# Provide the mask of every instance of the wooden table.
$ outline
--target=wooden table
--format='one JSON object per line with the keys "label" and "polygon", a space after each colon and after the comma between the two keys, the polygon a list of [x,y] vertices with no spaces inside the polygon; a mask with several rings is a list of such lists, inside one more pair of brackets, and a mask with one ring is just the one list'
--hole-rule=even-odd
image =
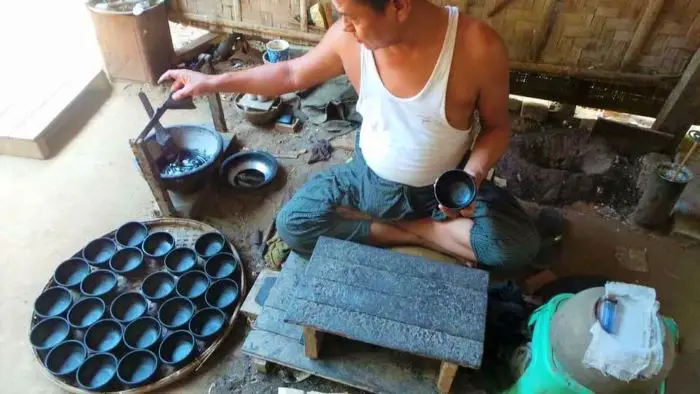
{"label": "wooden table", "polygon": [[480,270],[409,256],[391,251],[328,238],[321,238],[304,273],[300,276],[297,289],[290,301],[285,321],[303,326],[306,356],[313,359],[321,357],[321,342],[324,332],[379,346],[440,360],[441,364],[437,385],[438,391],[445,393],[449,391],[459,366],[478,369],[482,360],[487,300],[488,273]]}

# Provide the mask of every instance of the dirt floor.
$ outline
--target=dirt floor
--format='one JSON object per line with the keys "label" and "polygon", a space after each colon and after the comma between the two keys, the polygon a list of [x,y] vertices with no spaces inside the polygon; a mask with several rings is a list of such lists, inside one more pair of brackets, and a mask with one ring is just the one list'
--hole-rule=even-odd
{"label": "dirt floor", "polygon": [[[126,221],[150,218],[153,214],[153,202],[148,188],[138,172],[127,143],[145,123],[146,117],[136,95],[141,86],[117,84],[109,100],[84,127],[75,126],[76,137],[52,160],[40,161],[0,156],[0,248],[6,273],[0,276],[0,314],[0,392],[59,392],[46,377],[32,354],[27,337],[33,302],[59,262],[78,250],[90,239],[115,228]],[[700,246],[684,238],[667,237],[638,230],[621,221],[602,217],[594,207],[583,204],[563,208],[567,222],[563,250],[552,269],[559,275],[594,274],[655,287],[665,315],[675,318],[681,328],[682,349],[669,383],[669,393],[698,392],[693,384],[700,367],[700,294],[696,284],[700,271]],[[330,162],[307,165],[308,152],[295,159],[280,159],[284,174],[270,187],[251,194],[222,192],[204,206],[204,219],[226,233],[242,255],[253,276],[264,264],[250,244],[251,234],[266,229],[282,202],[312,173],[347,159],[349,152],[339,149]],[[257,375],[248,358],[237,351],[246,332],[242,318],[240,326],[220,350],[193,379],[172,388],[172,392],[227,393],[276,393],[277,387],[288,386],[327,392],[355,391],[340,385],[313,377],[299,384],[286,384],[276,370],[268,375]],[[312,128],[297,134],[283,134],[250,126],[239,116],[228,97],[224,100],[229,128],[234,131],[242,145],[250,149],[264,149],[274,154],[288,156],[308,148],[310,142],[328,135]],[[166,114],[163,123],[209,123],[210,119],[205,101],[197,101],[198,110]],[[618,260],[630,250],[643,250],[644,258],[624,267]],[[147,93],[154,103],[160,103],[167,94],[162,88],[148,88]],[[346,146],[352,141],[352,135],[333,141]]]}

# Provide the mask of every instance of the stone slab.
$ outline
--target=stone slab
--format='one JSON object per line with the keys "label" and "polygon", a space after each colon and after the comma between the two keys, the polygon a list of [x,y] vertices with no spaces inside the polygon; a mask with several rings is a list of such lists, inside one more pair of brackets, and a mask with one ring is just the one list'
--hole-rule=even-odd
{"label": "stone slab", "polygon": [[286,312],[269,307],[264,307],[263,312],[258,318],[255,323],[255,329],[260,330],[268,331],[275,334],[280,335],[303,344],[303,330],[300,326],[284,322],[284,316],[286,316]]}
{"label": "stone slab", "polygon": [[486,307],[485,291],[468,288],[447,283],[438,283],[420,278],[399,275],[383,270],[351,264],[338,265],[334,264],[311,264],[307,270],[306,275],[354,286],[370,290],[396,295],[411,297],[418,295],[422,298],[445,298],[449,299],[460,298],[466,298],[472,301],[466,305],[466,312],[483,313]]}
{"label": "stone slab", "polygon": [[434,330],[482,342],[484,338],[486,302],[487,294],[464,295],[462,299],[446,297],[428,297],[399,295],[364,289],[318,278],[309,277],[296,292],[295,297],[320,304],[341,308],[348,311],[357,312],[412,325],[421,328]]}
{"label": "stone slab", "polygon": [[321,237],[314,250],[310,263],[320,260],[326,263],[330,261],[340,262],[378,269],[406,276],[427,279],[435,283],[444,283],[473,289],[486,291],[488,284],[488,273],[484,271],[467,267],[430,260],[420,257],[402,254],[388,250],[325,237]]}
{"label": "stone slab", "polygon": [[353,311],[296,298],[292,298],[287,313],[286,322],[315,328],[321,331],[357,340],[363,342],[449,362],[476,369],[480,367],[483,354],[483,342],[452,335],[444,332],[423,328],[412,325]]}

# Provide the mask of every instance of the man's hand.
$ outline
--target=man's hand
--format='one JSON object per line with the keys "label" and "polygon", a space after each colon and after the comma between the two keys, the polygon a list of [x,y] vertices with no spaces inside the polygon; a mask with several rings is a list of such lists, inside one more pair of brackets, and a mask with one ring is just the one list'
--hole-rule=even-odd
{"label": "man's hand", "polygon": [[472,218],[475,210],[475,201],[466,207],[460,210],[456,210],[452,209],[439,205],[439,209],[443,212],[450,218],[454,219],[455,218]]}
{"label": "man's hand", "polygon": [[[439,209],[444,213],[450,218],[472,218],[474,213],[476,204],[476,199],[468,206],[460,210],[456,210],[439,205]],[[464,171],[474,178],[476,185],[476,190],[477,192],[483,180],[482,176],[477,175],[478,173],[466,167]]]}
{"label": "man's hand", "polygon": [[173,92],[173,99],[177,100],[191,96],[197,96],[211,91],[211,76],[201,73],[184,69],[171,69],[166,72],[159,78],[158,82],[159,84],[167,80],[174,80],[170,90]]}

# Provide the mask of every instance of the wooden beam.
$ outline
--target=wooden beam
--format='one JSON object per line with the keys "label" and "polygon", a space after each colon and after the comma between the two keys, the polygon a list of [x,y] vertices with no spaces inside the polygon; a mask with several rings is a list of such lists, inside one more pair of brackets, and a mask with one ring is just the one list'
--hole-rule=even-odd
{"label": "wooden beam", "polygon": [[283,37],[301,44],[310,44],[314,45],[320,41],[323,36],[323,32],[316,32],[311,30],[307,32],[297,31],[288,29],[274,28],[220,18],[213,17],[205,15],[190,13],[177,13],[173,12],[168,15],[171,20],[188,25],[200,27],[213,31],[230,32],[236,32],[266,39]]}
{"label": "wooden beam", "polygon": [[539,60],[544,49],[551,34],[552,29],[556,21],[558,13],[556,6],[559,0],[546,0],[542,13],[544,17],[543,18],[540,25],[534,34],[533,41],[530,53],[530,60],[536,62]]}
{"label": "wooden beam", "polygon": [[174,65],[196,58],[201,53],[219,37],[218,33],[209,32],[189,42],[183,46],[175,50],[175,58]]}
{"label": "wooden beam", "polygon": [[511,61],[509,64],[512,70],[528,72],[535,72],[552,75],[567,77],[574,77],[584,79],[612,81],[617,83],[638,86],[666,86],[678,79],[680,76],[676,74],[654,75],[650,75],[634,73],[625,73],[614,71],[610,71],[590,69],[582,69],[565,66],[546,64],[541,64],[525,62]]}
{"label": "wooden beam", "polygon": [[646,7],[623,58],[619,68],[621,70],[627,69],[637,58],[647,40],[664,4],[664,0],[648,0]]}
{"label": "wooden beam", "polygon": [[679,81],[669,95],[661,110],[657,116],[652,128],[656,130],[673,134],[675,137],[675,147],[680,143],[692,124],[700,121],[700,49],[698,49],[686,67],[684,72]]}
{"label": "wooden beam", "polygon": [[306,0],[300,0],[300,28],[302,32],[308,32],[308,1]]}
{"label": "wooden beam", "polygon": [[233,2],[232,13],[233,11],[233,19],[236,21],[241,22],[242,20],[242,11],[241,0],[232,0]]}
{"label": "wooden beam", "polygon": [[452,384],[456,375],[458,369],[458,365],[444,361],[441,363],[437,385],[438,392],[442,394],[446,394],[450,392]]}
{"label": "wooden beam", "polygon": [[314,329],[310,327],[305,326],[303,329],[305,349],[305,355],[312,359],[319,359],[320,348],[323,337],[323,333]]}

